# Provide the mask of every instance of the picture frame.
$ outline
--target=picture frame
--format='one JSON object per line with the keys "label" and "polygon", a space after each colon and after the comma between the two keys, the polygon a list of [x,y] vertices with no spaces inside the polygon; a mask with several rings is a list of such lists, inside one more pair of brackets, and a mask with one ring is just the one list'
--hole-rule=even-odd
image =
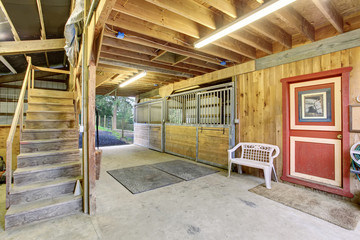
{"label": "picture frame", "polygon": [[350,128],[350,132],[353,132],[360,133],[360,105],[350,105],[349,108],[350,122],[349,126]]}
{"label": "picture frame", "polygon": [[322,88],[320,89],[309,90],[303,91],[298,91],[298,102],[299,106],[298,109],[299,113],[298,114],[299,122],[332,122],[332,117],[331,88]]}

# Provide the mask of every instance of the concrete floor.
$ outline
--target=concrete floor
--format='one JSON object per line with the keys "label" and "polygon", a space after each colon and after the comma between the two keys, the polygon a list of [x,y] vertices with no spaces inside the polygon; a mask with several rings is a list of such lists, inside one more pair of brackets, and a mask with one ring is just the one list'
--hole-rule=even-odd
{"label": "concrete floor", "polygon": [[227,178],[225,171],[186,182],[183,182],[147,192],[133,195],[119,183],[106,173],[107,170],[154,163],[182,158],[171,155],[164,154],[134,145],[119,146],[103,148],[103,159],[100,179],[97,183],[97,215],[91,216],[81,214],[65,217],[15,229],[4,232],[3,227],[3,219],[5,203],[5,185],[0,186],[1,195],[0,202],[0,239],[48,239],[84,239],[89,240],[93,239],[140,240],[144,239],[159,240],[163,239],[176,240],[196,239],[200,240],[251,239],[349,239],[360,239],[360,223],[355,231],[349,231],[312,216],[257,195],[247,190],[263,182],[263,179],[245,175],[233,174],[231,178]]}

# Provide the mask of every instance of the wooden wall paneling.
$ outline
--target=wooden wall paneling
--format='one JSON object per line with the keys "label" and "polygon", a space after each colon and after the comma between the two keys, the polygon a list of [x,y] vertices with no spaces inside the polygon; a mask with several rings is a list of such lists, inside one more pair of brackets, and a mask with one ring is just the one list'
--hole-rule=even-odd
{"label": "wooden wall paneling", "polygon": [[228,163],[227,158],[228,158],[227,153],[228,148],[229,150],[229,128],[219,128],[199,127],[198,132],[199,149],[198,154],[199,161],[203,160],[220,166],[226,167]]}
{"label": "wooden wall paneling", "polygon": [[[347,55],[349,65],[354,67],[350,75],[350,99],[349,103],[350,105],[354,104],[359,105],[360,103],[357,102],[355,98],[360,95],[360,47],[359,47],[348,50],[344,55]],[[360,183],[355,176],[355,175],[351,173],[350,176],[350,188],[351,192],[355,195],[360,195]],[[355,143],[360,141],[360,134],[358,133],[350,133],[350,146],[351,146]],[[347,64],[346,60],[342,64]],[[347,58],[345,56],[344,58],[345,60]]]}
{"label": "wooden wall paneling", "polygon": [[154,149],[160,151],[161,151],[161,130],[162,126],[161,125],[155,126],[157,125],[150,125],[149,128],[149,148]]}
{"label": "wooden wall paneling", "polygon": [[165,145],[165,152],[173,153],[183,155],[181,156],[186,156],[192,159],[196,159],[196,127],[180,126],[170,125],[166,125],[165,130],[165,138],[166,136]]}
{"label": "wooden wall paneling", "polygon": [[[0,156],[2,156],[6,162],[6,143],[8,136],[10,128],[10,125],[0,125]],[[14,171],[17,167],[17,155],[20,154],[20,136],[19,125],[16,130],[13,142],[13,146],[12,153],[13,157],[12,158],[13,160],[12,167]]]}
{"label": "wooden wall paneling", "polygon": [[134,144],[136,144],[145,147],[149,147],[149,125],[143,124],[136,124],[135,122],[134,127]]}
{"label": "wooden wall paneling", "polygon": [[[275,100],[274,98],[275,104],[274,112],[275,116],[275,128],[276,132],[275,141],[273,144],[277,145],[280,148],[280,152],[282,152],[282,140],[283,136],[282,127],[282,88],[280,80],[282,76],[283,72],[283,70],[282,66],[278,66],[274,68],[273,82],[274,80]],[[282,174],[282,154],[281,154],[275,159],[275,163],[274,165],[279,178]]]}

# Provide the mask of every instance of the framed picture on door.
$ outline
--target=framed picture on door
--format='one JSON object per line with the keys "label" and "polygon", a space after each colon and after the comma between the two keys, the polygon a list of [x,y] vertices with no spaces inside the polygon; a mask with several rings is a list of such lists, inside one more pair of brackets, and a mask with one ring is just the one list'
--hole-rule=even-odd
{"label": "framed picture on door", "polygon": [[341,106],[341,82],[339,77],[325,79],[312,81],[311,83],[307,82],[303,82],[292,84],[290,86],[290,128],[296,130],[304,130],[337,131],[341,130],[341,114],[338,114]]}

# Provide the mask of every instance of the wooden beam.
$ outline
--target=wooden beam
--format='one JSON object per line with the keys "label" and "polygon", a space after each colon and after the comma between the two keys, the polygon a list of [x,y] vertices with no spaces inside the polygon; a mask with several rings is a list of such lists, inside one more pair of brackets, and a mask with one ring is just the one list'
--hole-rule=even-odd
{"label": "wooden beam", "polygon": [[147,2],[140,0],[131,0],[122,5],[121,1],[117,1],[113,9],[119,12],[125,13],[134,17],[136,17],[147,21],[182,33],[195,38],[199,38],[200,37],[198,24],[193,21],[172,12],[166,11],[162,8]]}
{"label": "wooden beam", "polygon": [[[39,16],[41,27],[40,31],[41,33],[41,40],[46,40],[46,34],[44,21],[43,16],[42,8],[41,4],[41,0],[36,0]],[[45,58],[47,66],[47,67],[51,67],[50,66],[47,53],[45,51],[44,55],[45,53]]]}
{"label": "wooden beam", "polygon": [[269,42],[259,37],[252,34],[248,31],[244,29],[237,31],[230,34],[229,35],[230,37],[242,42],[248,45],[258,49],[266,53],[271,54],[273,53],[272,44]]}
{"label": "wooden beam", "polygon": [[251,59],[256,59],[256,52],[255,48],[249,46],[234,39],[227,36],[224,37],[215,41],[213,44],[219,46],[242,55],[247,57]]}
{"label": "wooden beam", "polygon": [[[2,83],[6,83],[18,81],[23,81],[25,77],[25,71],[24,73],[20,73],[12,75],[8,75],[0,76],[0,84]],[[53,73],[45,72],[35,71],[35,79],[45,77],[56,75],[57,75],[57,73]]]}
{"label": "wooden beam", "polygon": [[279,18],[289,25],[294,27],[295,28],[302,34],[311,41],[314,42],[315,40],[315,30],[313,26],[301,15],[293,8],[289,6],[276,11],[275,13]]}
{"label": "wooden beam", "polygon": [[[216,64],[220,64],[219,60],[201,53],[194,50],[183,48],[178,47],[171,44],[167,44],[153,41],[154,40],[149,39],[133,37],[126,37],[122,40],[118,39],[114,39],[117,41],[128,41],[134,43],[135,43],[149,47],[160,49],[174,53],[181,55],[192,57],[201,60],[214,63]],[[108,33],[105,33],[106,36],[114,37],[114,36]]]}
{"label": "wooden beam", "polygon": [[145,93],[139,94],[139,99],[150,98],[156,96],[160,95],[159,94],[159,88],[157,88],[150,91]]}
{"label": "wooden beam", "polygon": [[38,70],[48,72],[50,72],[62,74],[70,74],[70,72],[71,71],[58,69],[48,68],[36,66],[33,65],[32,68]]}
{"label": "wooden beam", "polygon": [[100,0],[96,11],[96,19],[95,30],[94,35],[96,39],[99,34],[100,34],[104,27],[104,25],[110,14],[116,2],[116,0],[102,0],[101,2]]}
{"label": "wooden beam", "polygon": [[334,27],[339,33],[343,33],[344,32],[343,27],[343,19],[342,17],[335,8],[329,0],[312,0],[313,2],[322,13],[327,19]]}
{"label": "wooden beam", "polygon": [[96,87],[98,87],[110,80],[114,79],[116,77],[120,75],[118,74],[109,74],[105,76],[99,76],[97,73],[96,82]]}
{"label": "wooden beam", "polygon": [[258,59],[256,61],[256,70],[259,70],[275,66],[297,61],[314,57],[326,54],[360,46],[360,28],[337,36],[325,39],[294,48],[289,50],[278,53]]}
{"label": "wooden beam", "polygon": [[[130,63],[142,66],[154,67],[160,69],[164,69],[174,71],[181,72],[192,75],[200,75],[203,73],[199,72],[193,71],[182,68],[177,67],[160,63],[151,62],[151,61],[142,60],[116,55],[105,53],[101,53],[100,57],[112,60],[120,61],[126,63]],[[136,68],[139,69],[139,68],[140,67]]]}
{"label": "wooden beam", "polygon": [[172,91],[180,90],[181,89],[188,88],[214,82],[219,80],[246,73],[255,71],[255,61],[253,60],[242,64],[235,65],[235,66],[220,70],[206,74],[192,78],[164,86],[165,87],[160,87],[159,92],[160,90],[160,96],[162,91],[167,91],[169,88]]}
{"label": "wooden beam", "polygon": [[117,61],[102,59],[98,62],[104,64],[109,65],[123,67],[129,68],[140,69],[145,70],[151,72],[163,73],[164,74],[189,78],[194,76],[191,74],[184,73],[179,71],[168,70],[160,68],[153,67],[142,65],[135,64],[131,63],[126,63]]}
{"label": "wooden beam", "polygon": [[262,19],[252,23],[250,27],[261,33],[275,41],[279,42],[279,43],[288,48],[292,48],[292,39],[291,35],[287,33],[282,29],[276,25],[268,21],[266,21]]}
{"label": "wooden beam", "polygon": [[192,0],[174,0],[170,1],[164,0],[146,0],[146,1],[165,9],[180,15],[186,18],[212,29],[216,29],[216,25],[214,15],[212,11],[206,7]]}
{"label": "wooden beam", "polygon": [[48,39],[46,40],[34,40],[18,41],[14,41],[0,42],[0,53],[3,55],[13,55],[27,53],[32,53],[48,51],[56,51],[63,50],[65,45],[65,39]]}
{"label": "wooden beam", "polygon": [[[118,14],[112,13],[107,23],[110,25],[120,28],[123,32],[127,30],[136,32],[140,33],[149,37],[155,38],[166,42],[171,43],[193,50],[193,44],[196,39],[187,36],[183,34],[149,22],[124,14],[120,13]],[[203,48],[197,50],[197,52],[201,52],[224,59],[230,60],[236,63],[242,63],[242,56],[226,49],[212,45],[210,45]],[[218,62],[214,64],[220,64]]]}
{"label": "wooden beam", "polygon": [[13,74],[17,74],[17,72],[6,59],[2,56],[0,56],[0,60]]}
{"label": "wooden beam", "polygon": [[0,7],[4,14],[7,20],[10,25],[13,36],[15,41],[19,41],[21,40],[16,30],[16,29],[11,20],[2,2],[2,0],[0,0]]}
{"label": "wooden beam", "polygon": [[222,66],[211,63],[202,61],[197,59],[192,58],[188,58],[182,61],[185,63],[188,63],[196,66],[208,68],[214,70],[219,70],[225,68]]}
{"label": "wooden beam", "polygon": [[108,33],[103,33],[105,34],[102,44],[108,46],[114,47],[119,49],[128,50],[156,57],[157,55],[156,50],[158,49],[156,48],[149,47],[147,46],[143,46],[143,45],[121,40],[119,39],[113,38],[115,37]]}
{"label": "wooden beam", "polygon": [[201,0],[204,2],[210,5],[224,13],[233,18],[236,18],[237,16],[237,11],[236,6],[234,0]]}

